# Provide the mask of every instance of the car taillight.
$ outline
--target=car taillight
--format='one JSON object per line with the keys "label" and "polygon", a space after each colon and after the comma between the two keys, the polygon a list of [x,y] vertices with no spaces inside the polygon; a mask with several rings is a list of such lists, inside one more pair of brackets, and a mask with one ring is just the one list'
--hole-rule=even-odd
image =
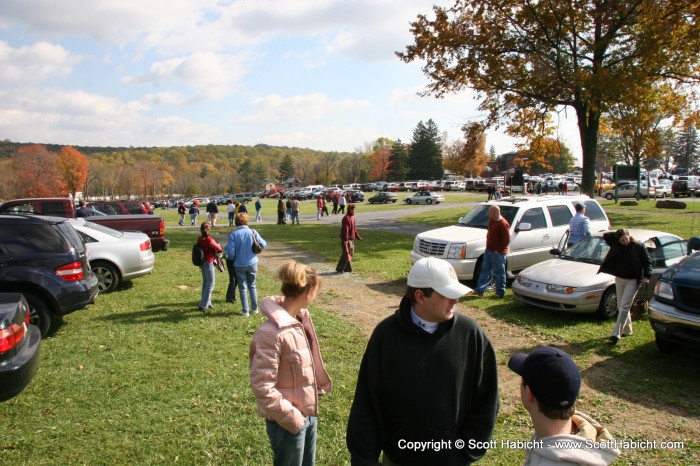
{"label": "car taillight", "polygon": [[75,262],[67,264],[56,269],[56,274],[66,281],[75,281],[82,280],[84,276],[83,268],[81,262],[75,260]]}
{"label": "car taillight", "polygon": [[159,232],[159,236],[164,237],[165,225],[164,219],[161,219],[160,223]]}
{"label": "car taillight", "polygon": [[151,249],[151,244],[150,240],[147,240],[140,244],[140,251],[147,251]]}
{"label": "car taillight", "polygon": [[14,323],[10,326],[0,330],[0,353],[3,353],[15,347],[23,338],[26,333],[27,325]]}

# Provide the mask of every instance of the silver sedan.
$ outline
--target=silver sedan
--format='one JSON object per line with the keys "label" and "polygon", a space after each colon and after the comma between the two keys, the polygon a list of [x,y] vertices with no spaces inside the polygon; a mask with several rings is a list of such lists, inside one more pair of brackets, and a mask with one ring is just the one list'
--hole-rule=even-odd
{"label": "silver sedan", "polygon": [[108,293],[113,291],[124,282],[151,273],[155,262],[155,256],[152,250],[149,237],[143,233],[137,232],[122,232],[78,218],[69,220],[86,244],[90,266],[99,279],[99,288],[101,293]]}
{"label": "silver sedan", "polygon": [[429,204],[438,204],[445,200],[444,196],[430,191],[422,191],[418,192],[412,196],[405,198],[404,201],[407,204],[422,204],[420,203]]}
{"label": "silver sedan", "polygon": [[[577,243],[559,254],[558,258],[550,259],[526,268],[517,277],[512,286],[513,294],[522,302],[539,307],[554,310],[577,313],[595,313],[602,318],[614,318],[618,313],[617,307],[614,276],[597,272],[609,249],[600,232]],[[675,235],[659,231],[630,229],[630,234],[634,239],[643,243],[649,252],[652,262],[652,275],[650,283],[646,289],[646,296],[651,297],[656,282],[661,273],[668,267],[685,257],[686,241]]]}

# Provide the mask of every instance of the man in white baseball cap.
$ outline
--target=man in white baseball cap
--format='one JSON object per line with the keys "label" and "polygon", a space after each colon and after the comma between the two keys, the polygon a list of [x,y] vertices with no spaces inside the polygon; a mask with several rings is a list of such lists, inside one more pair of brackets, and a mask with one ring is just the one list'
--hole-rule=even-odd
{"label": "man in white baseball cap", "polygon": [[[480,459],[485,453],[492,434],[498,409],[498,392],[496,359],[491,343],[475,321],[454,311],[458,299],[473,290],[460,283],[451,265],[446,261],[432,257],[422,259],[415,263],[409,272],[406,293],[395,313],[378,324],[369,341],[360,368],[355,395],[350,414],[346,439],[352,464],[377,464],[383,451],[383,465],[425,464],[464,465]],[[428,447],[417,450],[406,446],[425,441],[430,441]]]}

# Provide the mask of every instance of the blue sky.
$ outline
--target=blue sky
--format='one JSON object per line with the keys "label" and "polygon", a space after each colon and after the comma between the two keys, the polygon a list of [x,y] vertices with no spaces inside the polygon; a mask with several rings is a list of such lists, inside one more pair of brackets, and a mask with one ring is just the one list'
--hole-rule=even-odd
{"label": "blue sky", "polygon": [[[404,64],[393,54],[412,42],[408,24],[419,14],[430,14],[433,2],[414,0],[341,1],[333,0],[1,0],[0,5],[0,138],[13,141],[98,146],[156,146],[222,144],[298,146],[330,151],[353,151],[382,136],[408,142],[417,123],[432,118],[451,141],[461,136],[460,125],[481,118],[476,101],[468,91],[442,99],[417,96],[427,83],[418,63]],[[577,156],[581,153],[573,118],[560,125],[560,136]],[[517,141],[495,131],[489,133],[487,143],[501,153],[514,149]]]}

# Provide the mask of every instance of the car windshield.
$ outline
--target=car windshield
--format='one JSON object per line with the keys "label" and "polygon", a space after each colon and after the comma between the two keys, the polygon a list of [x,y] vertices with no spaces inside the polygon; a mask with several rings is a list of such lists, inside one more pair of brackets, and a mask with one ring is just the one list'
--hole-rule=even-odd
{"label": "car windshield", "polygon": [[[459,225],[476,228],[481,228],[486,229],[489,221],[488,213],[489,205],[487,204],[480,204],[476,206],[463,217],[459,223]],[[519,208],[515,206],[500,206],[502,216],[507,220],[511,226]]]}
{"label": "car windshield", "polygon": [[608,244],[599,236],[585,238],[563,252],[560,257],[562,259],[588,263],[597,264],[601,264],[609,250]]}

